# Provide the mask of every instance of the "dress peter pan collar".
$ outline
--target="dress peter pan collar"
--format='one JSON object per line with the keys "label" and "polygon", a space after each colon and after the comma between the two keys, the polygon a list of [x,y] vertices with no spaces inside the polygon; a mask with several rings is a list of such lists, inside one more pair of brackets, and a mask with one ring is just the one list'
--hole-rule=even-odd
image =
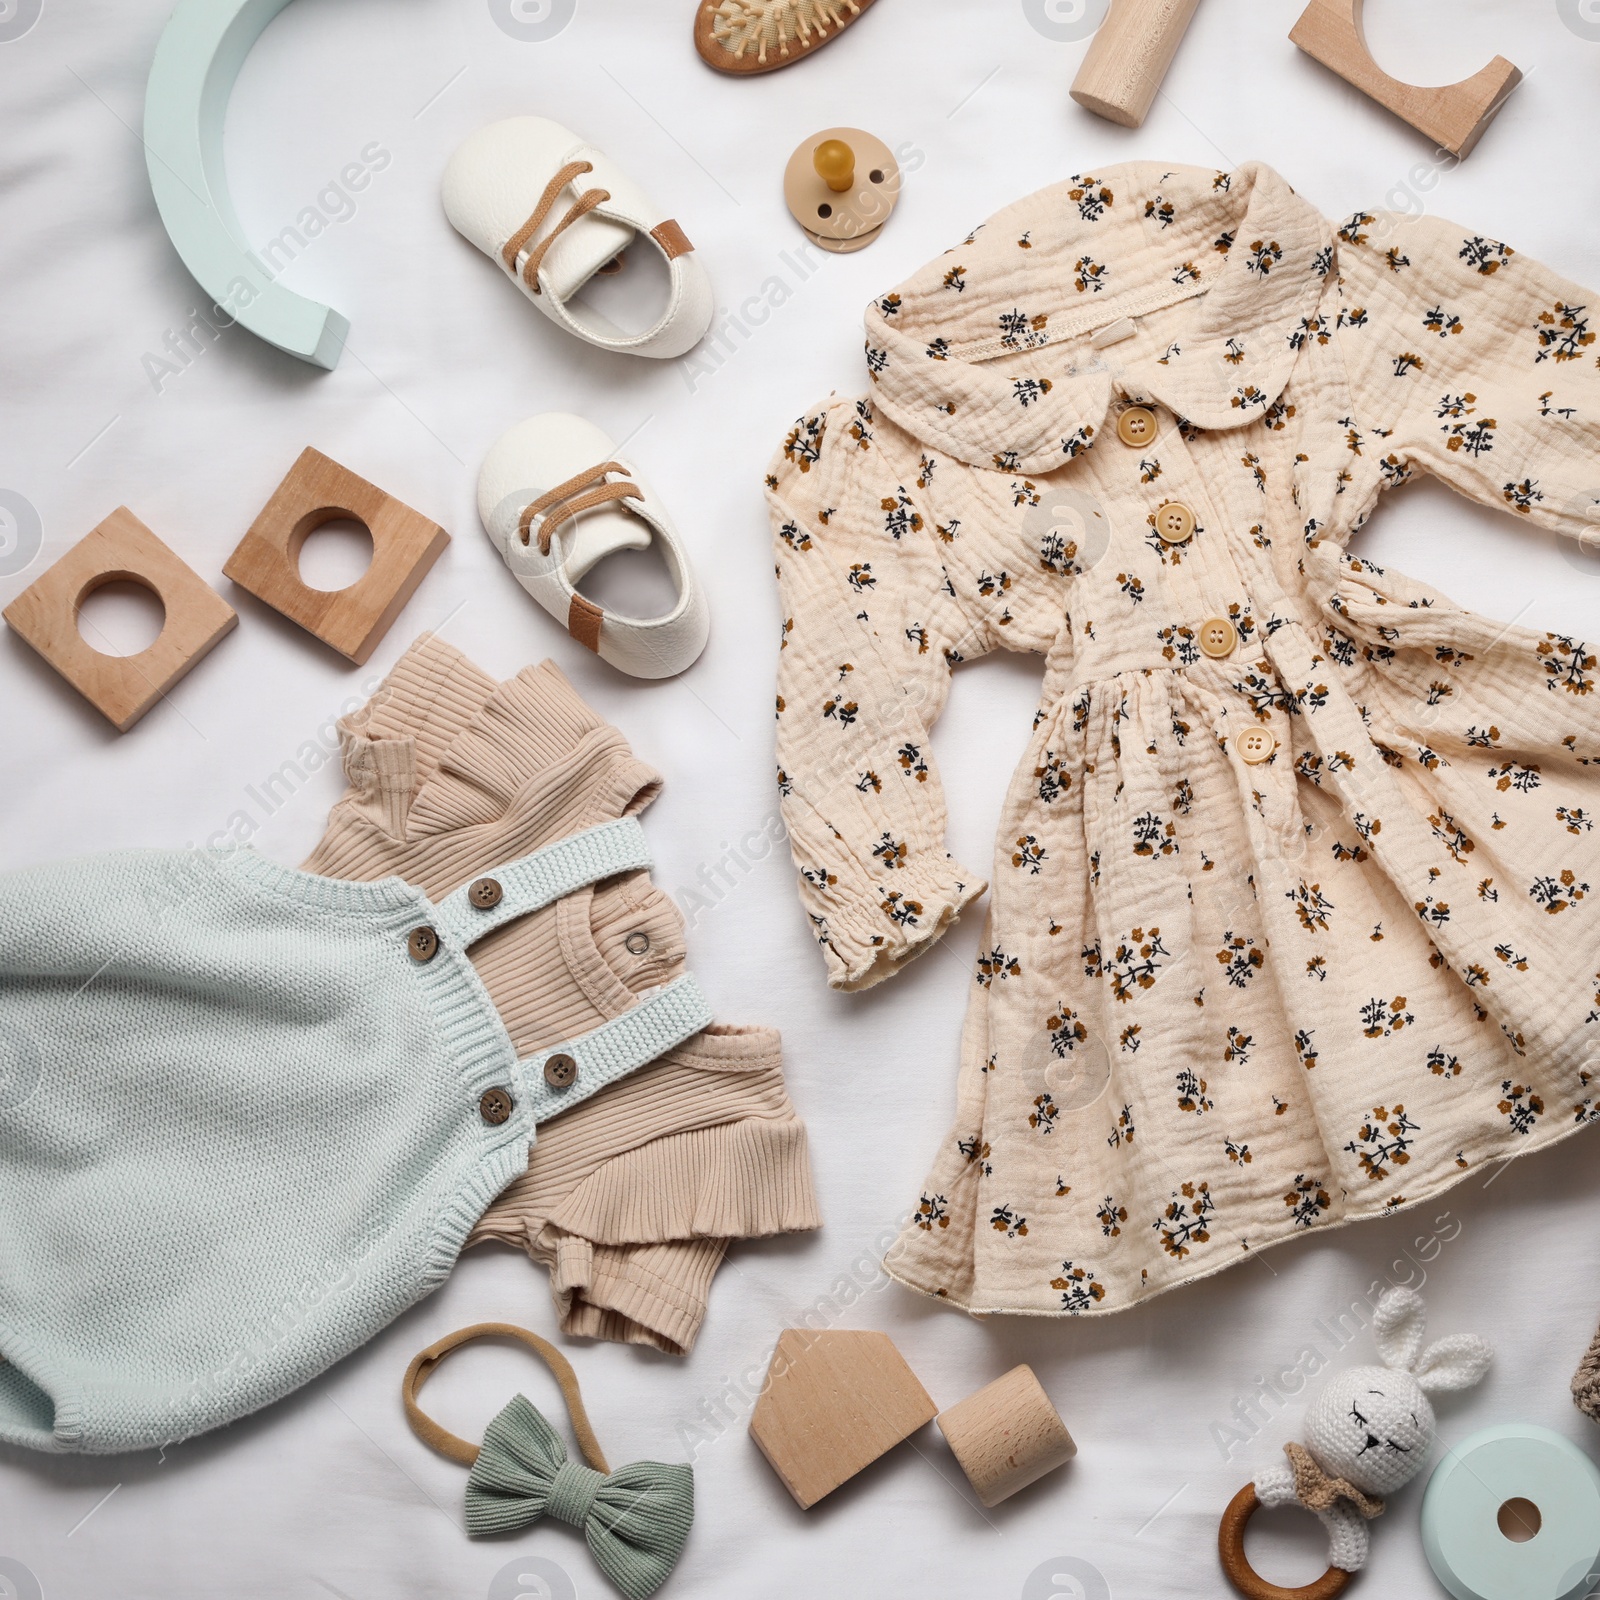
{"label": "dress peter pan collar", "polygon": [[[878,405],[906,430],[969,464],[1030,472],[1046,472],[1093,445],[1116,389],[1163,404],[1195,427],[1224,430],[1254,420],[1282,392],[1301,345],[1318,332],[1316,309],[1334,256],[1330,226],[1269,167],[1251,162],[1230,173],[1130,163],[1065,180],[1002,211],[959,246],[868,307],[865,351]],[[1114,343],[1095,347],[1092,334],[1189,300],[1194,308],[1166,347],[1122,359]],[[1017,358],[1039,352],[1036,370]],[[1004,357],[1004,371],[984,365]]]}

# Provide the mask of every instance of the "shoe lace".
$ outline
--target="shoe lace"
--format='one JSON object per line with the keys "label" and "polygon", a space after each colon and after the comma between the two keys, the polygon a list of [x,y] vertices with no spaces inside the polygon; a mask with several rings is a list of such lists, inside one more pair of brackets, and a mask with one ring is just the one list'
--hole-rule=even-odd
{"label": "shoe lace", "polygon": [[[515,274],[517,256],[549,215],[562,190],[577,177],[593,170],[592,162],[575,161],[565,165],[552,177],[527,221],[508,239],[501,252],[507,270]],[[612,196],[604,188],[591,188],[582,192],[554,228],[530,250],[521,274],[525,282],[536,296],[542,292],[538,279],[538,272],[544,256],[556,239],[575,222]]]}
{"label": "shoe lace", "polygon": [[608,502],[631,498],[642,498],[642,491],[632,481],[606,482],[607,473],[626,473],[629,469],[614,460],[580,472],[531,502],[521,513],[518,529],[522,544],[530,544],[533,522],[540,521],[538,544],[541,555],[549,555],[553,531],[583,512]]}

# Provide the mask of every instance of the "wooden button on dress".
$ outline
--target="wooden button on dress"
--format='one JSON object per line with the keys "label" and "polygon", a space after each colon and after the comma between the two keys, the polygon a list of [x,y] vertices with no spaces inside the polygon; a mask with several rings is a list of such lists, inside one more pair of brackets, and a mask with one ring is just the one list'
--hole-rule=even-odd
{"label": "wooden button on dress", "polygon": [[500,903],[503,897],[503,888],[495,878],[485,876],[474,881],[468,891],[468,899],[475,908],[482,910],[491,909]]}
{"label": "wooden button on dress", "polygon": [[1231,654],[1237,643],[1237,631],[1229,619],[1221,617],[1211,617],[1202,623],[1199,630],[1199,641],[1202,652],[1211,659],[1224,659]]}
{"label": "wooden button on dress", "polygon": [[1121,411],[1116,424],[1117,435],[1123,444],[1131,448],[1138,448],[1152,443],[1157,436],[1158,426],[1155,414],[1146,407],[1134,406]]}
{"label": "wooden button on dress", "polygon": [[1267,760],[1275,752],[1277,740],[1266,728],[1252,727],[1245,730],[1234,738],[1234,747],[1242,760],[1250,764],[1258,764]]}
{"label": "wooden button on dress", "polygon": [[411,930],[407,942],[408,953],[415,962],[424,963],[430,961],[438,951],[439,941],[436,931],[429,925],[419,925]]}
{"label": "wooden button on dress", "polygon": [[565,1089],[571,1086],[577,1075],[577,1063],[571,1055],[563,1052],[559,1052],[549,1057],[544,1066],[544,1076],[548,1084],[554,1089]]}
{"label": "wooden button on dress", "polygon": [[1191,508],[1179,501],[1169,501],[1158,508],[1155,517],[1155,526],[1159,537],[1168,544],[1182,544],[1191,537],[1196,527],[1196,518]]}
{"label": "wooden button on dress", "polygon": [[480,1114],[484,1122],[492,1126],[500,1126],[512,1116],[513,1102],[510,1094],[505,1088],[493,1087],[483,1093],[479,1105]]}

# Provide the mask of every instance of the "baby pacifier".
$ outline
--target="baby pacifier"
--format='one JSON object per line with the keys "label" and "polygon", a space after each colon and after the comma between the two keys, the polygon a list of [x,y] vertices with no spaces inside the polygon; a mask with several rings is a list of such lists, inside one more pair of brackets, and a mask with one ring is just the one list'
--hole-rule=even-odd
{"label": "baby pacifier", "polygon": [[876,239],[898,199],[901,182],[900,168],[889,148],[875,136],[860,129],[839,127],[824,130],[803,141],[790,156],[784,175],[784,195],[788,207],[813,244],[833,253],[849,253],[862,249]]}

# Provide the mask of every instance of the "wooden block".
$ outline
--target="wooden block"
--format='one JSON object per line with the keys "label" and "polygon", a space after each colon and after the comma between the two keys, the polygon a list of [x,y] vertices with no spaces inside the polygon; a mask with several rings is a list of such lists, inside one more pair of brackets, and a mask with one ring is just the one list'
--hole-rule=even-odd
{"label": "wooden block", "polygon": [[937,1424],[984,1506],[990,1508],[1076,1456],[1076,1445],[1031,1368],[1021,1364],[937,1417]]}
{"label": "wooden block", "polygon": [[811,1331],[790,1329],[782,1333],[750,1423],[750,1434],[802,1510],[810,1507],[933,1418],[936,1407],[887,1335],[869,1331]]}
{"label": "wooden block", "polygon": [[[309,446],[305,449],[223,567],[225,575],[357,664],[364,664],[450,539],[444,529]],[[373,541],[373,556],[368,570],[354,583],[336,592],[310,589],[300,578],[296,562],[307,535],[322,523],[345,516],[365,525]]]}
{"label": "wooden block", "polygon": [[[237,624],[236,612],[125,506],[117,508],[5,608],[4,620],[123,733],[135,723]],[[81,636],[76,621],[84,599],[98,588],[121,579],[141,584],[157,595],[166,611],[161,633],[145,650],[126,656],[110,656],[94,649]]]}
{"label": "wooden block", "polygon": [[1132,128],[1141,126],[1197,7],[1198,0],[1111,0],[1110,11],[1091,41],[1069,93],[1075,101],[1112,122]]}
{"label": "wooden block", "polygon": [[339,312],[296,293],[277,280],[272,264],[254,249],[238,221],[230,195],[224,156],[224,130],[233,83],[252,45],[289,0],[179,0],[158,43],[147,82],[143,137],[147,168],[156,204],[173,246],[208,297],[237,324],[300,359],[323,368],[336,366],[350,326]]}
{"label": "wooden block", "polygon": [[1522,75],[1517,67],[1499,55],[1472,77],[1447,86],[1421,87],[1397,80],[1378,67],[1368,50],[1362,29],[1362,0],[1312,0],[1288,36],[1297,47],[1410,124],[1457,158],[1467,156]]}

